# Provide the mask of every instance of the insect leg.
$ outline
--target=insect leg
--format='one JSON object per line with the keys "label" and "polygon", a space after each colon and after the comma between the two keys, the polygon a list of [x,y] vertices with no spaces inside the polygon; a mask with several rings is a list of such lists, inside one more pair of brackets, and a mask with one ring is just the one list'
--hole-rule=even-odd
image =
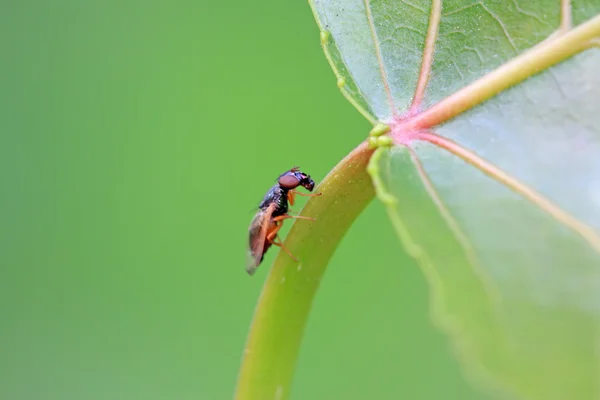
{"label": "insect leg", "polygon": [[272,244],[279,247],[287,253],[294,261],[298,262],[298,260],[283,244],[280,240],[278,242],[272,241]]}
{"label": "insect leg", "polygon": [[280,239],[277,241],[274,240],[278,239],[278,232],[281,228],[283,224],[279,223],[273,219],[277,224],[275,228],[270,232],[267,234],[266,239],[268,242],[283,249],[294,261],[298,261],[296,257],[284,246]]}
{"label": "insect leg", "polygon": [[302,219],[316,221],[316,219],[314,218],[302,216],[293,216],[285,214],[276,217],[271,220],[275,222],[281,221],[287,219]]}
{"label": "insect leg", "polygon": [[[288,194],[288,198],[292,198],[293,199],[295,195],[298,195],[308,197],[317,197],[322,195],[322,193],[304,193],[293,190],[290,190]],[[291,201],[290,204],[292,204]]]}
{"label": "insect leg", "polygon": [[[267,234],[266,239],[268,241],[272,244],[277,235],[279,230],[282,228],[282,224],[276,224],[276,226],[272,231]],[[277,222],[276,220],[275,222]]]}

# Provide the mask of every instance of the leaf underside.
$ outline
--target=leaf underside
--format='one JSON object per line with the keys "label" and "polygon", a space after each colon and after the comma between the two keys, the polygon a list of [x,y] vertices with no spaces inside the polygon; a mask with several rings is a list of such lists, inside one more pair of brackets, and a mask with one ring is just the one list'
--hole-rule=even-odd
{"label": "leaf underside", "polygon": [[[597,102],[600,86],[600,1],[525,1],[313,0],[311,4],[321,32],[321,42],[344,95],[370,122],[382,121],[390,125],[394,147],[378,149],[370,161],[369,170],[378,196],[386,206],[404,248],[418,261],[431,288],[433,320],[450,338],[468,376],[475,384],[498,398],[551,399],[592,399],[600,397],[598,345],[600,338],[600,116]],[[348,221],[334,237],[327,258],[319,260],[314,279],[319,279],[336,244],[368,199],[343,199],[326,207],[352,209],[344,215]],[[262,392],[248,384],[246,393],[278,393],[286,398],[292,373],[285,380],[260,382]],[[289,266],[286,258],[279,257],[265,287],[266,292]],[[316,227],[293,227],[289,245],[294,246],[300,239],[319,231]],[[295,353],[288,358],[274,356],[267,362],[294,367]],[[344,179],[360,176],[358,190],[365,190],[361,164]],[[363,162],[371,157],[364,144],[354,154]],[[304,300],[308,310],[315,291],[311,289]],[[328,185],[337,178],[333,171],[323,183]],[[262,298],[257,313],[270,306]],[[337,180],[347,164],[338,165]],[[317,211],[310,200],[305,211]],[[281,329],[275,321],[270,332]],[[297,321],[301,333],[305,320]],[[260,398],[241,395],[237,398]]]}

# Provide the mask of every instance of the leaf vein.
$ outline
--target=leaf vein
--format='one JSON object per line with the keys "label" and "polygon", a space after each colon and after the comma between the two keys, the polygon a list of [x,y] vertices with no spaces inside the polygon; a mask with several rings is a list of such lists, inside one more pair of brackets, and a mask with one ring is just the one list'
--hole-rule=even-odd
{"label": "leaf vein", "polygon": [[429,142],[440,147],[452,154],[457,156],[481,171],[493,179],[503,184],[535,205],[559,222],[563,224],[577,234],[585,241],[589,244],[592,249],[600,254],[600,237],[597,232],[589,226],[579,220],[530,187],[523,183],[500,168],[494,165],[482,158],[472,151],[467,149],[451,140],[431,132],[422,132],[417,135],[417,139]]}
{"label": "leaf vein", "polygon": [[513,40],[508,31],[508,30],[500,18],[493,12],[482,2],[478,4],[493,18],[494,18],[501,28],[503,30],[504,34],[511,45],[515,52],[518,52],[517,48]]}
{"label": "leaf vein", "polygon": [[413,3],[406,0],[402,0],[402,3],[425,14],[427,14],[427,11],[424,9],[420,7]]}
{"label": "leaf vein", "polygon": [[382,56],[380,45],[375,27],[372,13],[371,9],[370,0],[364,0],[368,23],[372,38],[374,43],[376,55],[379,66],[382,81],[391,110],[391,115],[396,115],[396,111],[390,87]]}
{"label": "leaf vein", "polygon": [[422,62],[415,92],[411,106],[411,111],[413,112],[417,111],[421,104],[427,87],[432,67],[435,48],[435,43],[438,35],[440,22],[441,18],[442,0],[432,0],[430,14],[429,24],[422,57]]}
{"label": "leaf vein", "polygon": [[518,12],[522,14],[530,17],[534,19],[540,23],[551,27],[551,24],[544,20],[534,13],[529,11],[527,11],[521,8],[518,3],[517,0],[512,0],[514,6],[517,11]]}
{"label": "leaf vein", "polygon": [[560,0],[560,9],[561,19],[560,30],[564,32],[570,30],[572,26],[572,17],[571,0]]}
{"label": "leaf vein", "polygon": [[490,277],[484,272],[486,271],[476,254],[474,248],[469,239],[463,231],[459,224],[441,198],[435,187],[426,172],[422,164],[414,150],[410,147],[406,146],[410,154],[412,162],[418,174],[425,189],[441,215],[453,236],[462,248],[468,262],[471,266],[474,272],[479,278],[483,287],[490,300],[490,303],[498,316],[504,315],[501,297],[495,288]]}

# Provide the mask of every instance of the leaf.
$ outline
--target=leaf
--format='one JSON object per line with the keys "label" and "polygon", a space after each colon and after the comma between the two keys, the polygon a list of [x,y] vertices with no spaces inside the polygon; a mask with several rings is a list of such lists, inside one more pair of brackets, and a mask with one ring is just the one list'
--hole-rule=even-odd
{"label": "leaf", "polygon": [[449,1],[313,1],[320,28],[328,32],[325,50],[339,57],[330,57],[334,70],[346,72],[354,87],[342,88],[363,111],[390,125],[394,149],[379,149],[371,161],[370,172],[406,250],[419,262],[431,286],[433,319],[450,336],[470,378],[499,397],[538,399],[591,399],[600,396],[598,350],[600,309],[600,118],[596,100],[600,91],[600,15],[599,2]]}
{"label": "leaf", "polygon": [[[372,140],[380,146],[368,165],[378,197],[384,203],[406,251],[418,261],[431,287],[433,321],[449,336],[469,378],[496,397],[538,399],[591,399],[600,396],[598,352],[600,309],[600,119],[596,100],[600,91],[600,3],[596,0],[577,1],[561,0],[529,2],[521,0],[476,1],[366,0],[311,0],[311,4],[321,33],[321,43],[343,95],[372,123],[386,122],[394,146],[387,148],[385,140]],[[340,238],[372,196],[364,172],[369,154],[364,143],[333,170],[322,185],[331,193],[308,202],[303,214],[319,218],[315,224],[294,224],[285,244],[302,258],[301,270],[283,253],[279,255],[266,282],[251,331],[238,386],[237,399],[287,399],[302,332],[318,282]],[[339,225],[324,225],[334,217],[340,220]]]}

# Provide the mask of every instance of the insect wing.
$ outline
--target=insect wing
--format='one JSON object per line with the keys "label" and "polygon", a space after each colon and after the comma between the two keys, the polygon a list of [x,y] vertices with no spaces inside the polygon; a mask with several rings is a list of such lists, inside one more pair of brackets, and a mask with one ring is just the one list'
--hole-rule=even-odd
{"label": "insect wing", "polygon": [[253,219],[250,225],[249,232],[249,249],[247,254],[246,269],[249,275],[253,275],[261,262],[263,256],[266,251],[265,244],[269,226],[271,223],[271,217],[276,205],[271,203],[266,209],[258,212]]}

